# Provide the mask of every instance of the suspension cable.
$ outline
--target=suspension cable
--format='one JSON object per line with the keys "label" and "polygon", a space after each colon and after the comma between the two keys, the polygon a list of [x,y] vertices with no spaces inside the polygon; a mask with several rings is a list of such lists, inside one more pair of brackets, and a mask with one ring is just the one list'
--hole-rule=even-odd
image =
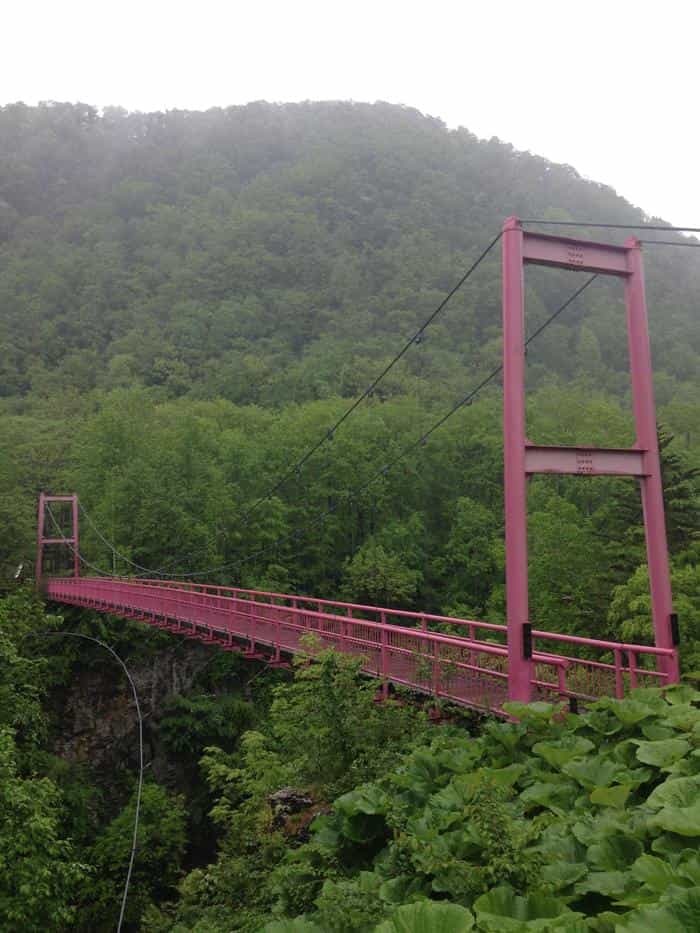
{"label": "suspension cable", "polygon": [[[469,405],[479,393],[501,373],[503,367],[501,363],[459,400],[425,432],[401,450],[397,456],[355,487],[343,491],[336,499],[344,498],[348,502],[352,501],[381,477],[387,475],[396,465],[417,448],[425,445],[431,435],[441,427],[460,409]],[[187,572],[179,575],[180,579],[189,579],[225,570],[236,569],[274,549],[292,538],[298,540],[336,511],[336,502],[332,506],[320,512],[311,522],[304,531],[297,529],[281,536],[266,546],[235,561],[200,571]],[[524,341],[525,349],[535,340],[594,282],[598,275],[594,273]]]}
{"label": "suspension cable", "polygon": [[428,317],[404,344],[394,357],[326,432],[292,465],[287,469],[279,479],[244,512],[241,519],[246,524],[254,511],[263,503],[268,500],[293,476],[298,473],[305,464],[323,444],[331,440],[338,429],[353,413],[365,399],[369,398],[383,379],[403,357],[411,346],[421,342],[425,330],[431,324],[452,298],[467,281],[501,238],[502,234],[500,231],[489,243],[465,272],[459,280]]}
{"label": "suspension cable", "polygon": [[49,504],[45,502],[45,507],[61,539],[63,544],[67,546],[74,555],[86,566],[100,575],[108,577],[112,577],[115,575],[107,571],[105,571],[88,561],[65,535]]}
{"label": "suspension cable", "polygon": [[700,233],[700,227],[644,224],[630,224],[577,221],[573,220],[569,221],[540,219],[521,219],[520,224],[533,224],[555,226],[570,226],[607,229],[638,230],[646,230],[668,232]]}

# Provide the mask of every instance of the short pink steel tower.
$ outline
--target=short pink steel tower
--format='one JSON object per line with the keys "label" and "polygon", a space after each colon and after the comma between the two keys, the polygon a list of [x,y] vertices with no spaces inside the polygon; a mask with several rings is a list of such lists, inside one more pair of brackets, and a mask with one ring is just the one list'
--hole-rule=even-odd
{"label": "short pink steel tower", "polygon": [[[517,217],[507,218],[503,228],[503,309],[504,461],[507,622],[510,700],[530,701],[533,667],[528,603],[527,478],[535,473],[630,476],[640,480],[651,595],[652,615],[656,646],[674,651],[657,662],[671,683],[679,680],[678,627],[673,610],[656,421],[641,248],[637,238],[629,238],[622,247],[524,231]],[[622,277],[624,284],[636,442],[632,448],[626,449],[539,446],[527,440],[525,420],[525,340],[523,267],[527,263]]]}
{"label": "short pink steel tower", "polygon": [[[78,500],[77,494],[65,496],[55,496],[42,492],[39,498],[37,540],[37,554],[35,572],[37,584],[41,585],[44,572],[45,549],[47,545],[59,546],[64,549],[68,548],[72,557],[73,573],[74,578],[80,577],[79,533]],[[71,528],[70,535],[64,535],[62,530],[51,510],[51,503],[70,503],[70,520]],[[47,509],[51,520],[51,525],[47,535],[46,524],[46,517]]]}

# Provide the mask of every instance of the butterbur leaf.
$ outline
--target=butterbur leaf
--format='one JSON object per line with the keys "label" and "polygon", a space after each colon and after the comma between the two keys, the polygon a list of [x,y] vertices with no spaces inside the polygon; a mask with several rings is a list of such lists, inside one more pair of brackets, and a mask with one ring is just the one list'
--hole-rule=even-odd
{"label": "butterbur leaf", "polygon": [[621,897],[633,882],[628,872],[611,870],[607,871],[592,872],[583,880],[576,884],[575,888],[576,894],[596,893],[613,898]]}
{"label": "butterbur leaf", "polygon": [[664,690],[664,695],[667,701],[672,704],[690,704],[700,701],[700,692],[689,684],[677,684],[669,687]]}
{"label": "butterbur leaf", "polygon": [[425,896],[427,893],[425,881],[412,875],[403,875],[389,880],[382,883],[379,889],[379,895],[382,900],[390,904],[404,904],[417,896]]}
{"label": "butterbur leaf", "polygon": [[671,832],[687,837],[695,837],[700,836],[700,799],[690,807],[664,807],[650,821],[650,825]]}
{"label": "butterbur leaf", "polygon": [[700,709],[684,704],[671,706],[664,718],[664,723],[678,730],[689,732],[693,730],[695,726],[700,723]]}
{"label": "butterbur leaf", "polygon": [[565,764],[573,759],[582,757],[594,749],[594,745],[590,740],[574,735],[567,735],[556,741],[544,741],[536,743],[532,749],[533,753],[544,759],[550,766],[558,770]]}
{"label": "butterbur leaf", "polygon": [[517,719],[521,723],[537,723],[541,724],[549,722],[557,708],[553,704],[540,701],[533,702],[528,704],[515,701],[508,701],[503,704],[503,709],[510,715]]}
{"label": "butterbur leaf", "polygon": [[601,755],[585,759],[570,761],[562,767],[562,771],[577,781],[588,790],[600,787],[606,787],[613,783],[616,777],[621,772],[621,766],[609,758]]}
{"label": "butterbur leaf", "polygon": [[610,707],[612,713],[626,726],[632,726],[644,720],[655,716],[659,710],[659,704],[662,709],[664,705],[662,700],[653,704],[647,702],[643,702],[635,698],[629,698],[622,700],[612,701]]}
{"label": "butterbur leaf", "polygon": [[494,933],[505,931],[536,930],[566,930],[575,928],[565,924],[572,924],[583,915],[571,911],[560,899],[548,894],[536,892],[526,896],[516,895],[510,886],[506,885],[495,888],[478,898],[473,905],[480,929]]}
{"label": "butterbur leaf", "polygon": [[276,920],[268,923],[261,929],[261,933],[323,933],[322,928],[310,921],[300,917],[293,919]]}
{"label": "butterbur leaf", "polygon": [[622,731],[623,725],[609,710],[595,708],[581,718],[594,732],[604,735],[609,736]]}
{"label": "butterbur leaf", "polygon": [[424,900],[399,907],[390,918],[375,927],[375,933],[467,933],[474,927],[474,917],[469,910],[457,904]]}
{"label": "butterbur leaf", "polygon": [[690,744],[683,738],[672,738],[655,741],[645,741],[637,740],[638,746],[636,756],[640,762],[659,768],[663,768],[673,764],[680,759],[690,750]]}
{"label": "butterbur leaf", "polygon": [[677,880],[677,875],[673,868],[665,861],[652,855],[644,854],[637,859],[630,869],[632,875],[638,882],[642,883],[658,894],[662,894],[667,890],[668,886]]}
{"label": "butterbur leaf", "polygon": [[598,805],[614,807],[620,809],[624,808],[630,793],[634,786],[629,784],[621,784],[610,787],[605,787],[597,788],[591,792],[590,797],[591,802]]}
{"label": "butterbur leaf", "polygon": [[675,889],[657,906],[645,906],[621,917],[616,928],[617,933],[689,933],[700,930],[700,886],[686,890]]}
{"label": "butterbur leaf", "polygon": [[580,791],[572,782],[562,783],[538,782],[525,789],[520,795],[520,800],[525,806],[527,812],[534,807],[544,807],[559,815],[563,815],[570,811]]}
{"label": "butterbur leaf", "polygon": [[559,862],[553,862],[545,866],[542,871],[542,879],[547,883],[552,885],[558,890],[565,888],[578,881],[588,873],[589,869],[587,865],[583,863],[578,863],[558,861]]}
{"label": "butterbur leaf", "polygon": [[[657,722],[647,722],[642,724],[641,731],[645,739],[649,741],[655,741],[674,738],[676,733],[673,729],[666,725],[662,725]],[[636,743],[638,740],[630,738],[630,742]]]}
{"label": "butterbur leaf", "polygon": [[587,860],[594,868],[605,871],[611,871],[618,870],[632,864],[643,852],[643,847],[640,841],[634,837],[621,834],[607,836],[598,842],[591,845],[587,851]]}
{"label": "butterbur leaf", "polygon": [[663,807],[689,807],[697,801],[700,801],[700,776],[682,778],[669,778],[653,790],[646,802],[646,806],[656,809]]}

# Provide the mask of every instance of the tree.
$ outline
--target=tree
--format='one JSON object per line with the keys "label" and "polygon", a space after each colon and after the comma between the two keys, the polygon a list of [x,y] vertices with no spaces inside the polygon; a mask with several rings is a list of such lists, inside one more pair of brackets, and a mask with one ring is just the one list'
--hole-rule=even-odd
{"label": "tree", "polygon": [[[137,923],[147,906],[154,901],[166,899],[174,893],[186,844],[186,816],[182,799],[167,793],[161,786],[147,782],[143,788],[134,866],[124,920],[133,924]],[[80,928],[87,931],[112,929],[118,915],[132,846],[135,800],[133,798],[102,831],[89,851],[92,873],[90,881],[83,890],[79,915]]]}
{"label": "tree", "polygon": [[353,557],[347,560],[345,566],[343,590],[345,598],[362,604],[395,607],[410,606],[422,578],[422,572],[406,567],[400,557],[387,551],[382,545],[369,541],[361,547]]}
{"label": "tree", "polygon": [[87,878],[87,867],[78,861],[70,841],[64,838],[61,831],[62,801],[57,787],[46,778],[24,777],[18,772],[18,756],[11,731],[3,727],[0,731],[0,925],[3,929],[42,933],[47,930],[73,930],[76,916],[75,904],[79,886]]}

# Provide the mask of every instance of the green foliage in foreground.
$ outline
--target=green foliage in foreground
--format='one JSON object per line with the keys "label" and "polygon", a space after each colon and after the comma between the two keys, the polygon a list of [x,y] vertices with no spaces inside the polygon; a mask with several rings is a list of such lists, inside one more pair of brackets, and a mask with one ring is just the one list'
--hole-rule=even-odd
{"label": "green foliage in foreground", "polygon": [[[183,881],[180,901],[170,915],[151,913],[145,929],[217,933],[232,930],[416,933],[424,931],[594,931],[602,933],[700,929],[700,693],[684,684],[665,691],[641,689],[624,701],[601,700],[581,715],[564,715],[546,703],[511,708],[519,723],[488,722],[476,739],[451,725],[429,732],[400,762],[338,797],[330,808],[319,806],[308,838],[274,822],[260,782],[270,760],[262,739],[247,742],[244,768],[233,770],[210,753],[207,767],[224,791],[219,817],[226,829],[219,861]],[[244,890],[254,863],[254,897],[237,901],[233,892]],[[316,667],[321,678],[339,662],[327,654]],[[280,749],[289,762],[302,752]],[[319,720],[307,725],[311,741]]]}

